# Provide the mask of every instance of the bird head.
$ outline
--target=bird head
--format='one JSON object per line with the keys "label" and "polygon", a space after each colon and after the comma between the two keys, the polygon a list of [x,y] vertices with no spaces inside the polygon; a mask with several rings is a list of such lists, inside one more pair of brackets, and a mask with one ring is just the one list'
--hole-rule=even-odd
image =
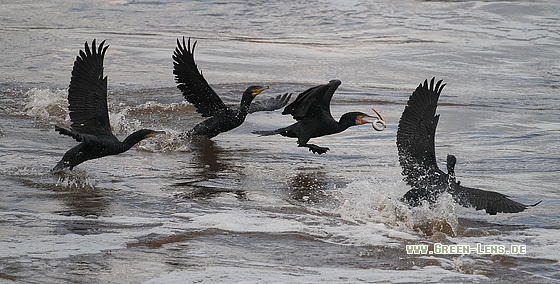
{"label": "bird head", "polygon": [[457,162],[456,156],[448,154],[447,157],[446,165],[448,172],[449,175],[453,175],[454,177],[454,172],[455,166]]}
{"label": "bird head", "polygon": [[368,118],[372,118],[372,117],[364,113],[358,112],[356,112],[355,124],[358,125],[367,124],[372,122],[368,121]]}
{"label": "bird head", "polygon": [[370,123],[367,119],[371,117],[370,116],[364,113],[360,112],[350,112],[342,115],[339,121],[340,124],[345,125],[345,127],[353,126],[356,125],[360,125]]}
{"label": "bird head", "polygon": [[246,94],[250,94],[252,97],[256,97],[258,95],[263,91],[270,88],[267,86],[251,86],[247,88],[245,92]]}
{"label": "bird head", "polygon": [[166,132],[164,131],[157,131],[149,129],[143,129],[141,130],[143,135],[144,139],[146,138],[150,138],[158,134],[166,134]]}
{"label": "bird head", "polygon": [[355,117],[355,125],[359,125],[371,123],[374,129],[378,131],[381,131],[386,128],[386,124],[384,120],[380,114],[374,109],[372,107],[372,109],[376,114],[378,116],[371,116],[364,113],[358,112],[351,113],[356,116]]}

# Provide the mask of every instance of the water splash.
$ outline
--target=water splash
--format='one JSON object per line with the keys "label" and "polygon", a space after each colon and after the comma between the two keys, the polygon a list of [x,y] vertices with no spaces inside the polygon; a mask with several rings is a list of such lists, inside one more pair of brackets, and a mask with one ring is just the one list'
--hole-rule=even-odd
{"label": "water splash", "polygon": [[190,104],[184,101],[179,103],[171,103],[167,104],[154,101],[148,101],[144,103],[132,108],[131,111],[142,113],[148,112],[152,113],[157,112],[168,112],[183,111],[187,108],[189,108]]}
{"label": "water splash", "polygon": [[339,210],[342,218],[349,221],[358,222],[369,222],[382,223],[394,229],[407,231],[411,230],[434,238],[442,238],[441,233],[452,237],[457,235],[461,230],[455,209],[455,205],[451,196],[443,194],[434,205],[424,204],[420,206],[412,208],[400,201],[402,194],[402,182],[397,182],[393,183],[392,189],[388,189],[389,183],[376,180],[363,180],[354,182],[341,189],[341,193],[345,201]]}
{"label": "water splash", "polygon": [[76,168],[72,170],[65,170],[56,174],[59,176],[57,181],[55,185],[56,187],[60,187],[67,190],[94,190],[97,182],[91,179],[85,170]]}
{"label": "water splash", "polygon": [[[154,101],[148,101],[144,103],[128,109],[128,113],[136,117],[143,117],[144,120],[149,119],[153,116],[157,116],[159,119],[158,123],[161,124],[163,117],[163,121],[176,120],[178,113],[187,113],[192,106],[188,102],[172,103],[162,103]],[[167,128],[161,129],[159,128],[155,130],[162,130],[167,133],[163,135],[158,135],[142,141],[138,144],[137,149],[142,151],[151,152],[170,152],[174,151],[187,152],[191,152],[192,150],[185,142],[182,132]]]}
{"label": "water splash", "polygon": [[115,111],[115,107],[109,107],[113,111],[109,113],[109,119],[112,130],[115,135],[128,135],[135,131],[140,129],[142,124],[139,120],[135,119],[127,118],[130,108],[121,103],[118,107],[121,110]]}
{"label": "water splash", "polygon": [[28,91],[24,94],[25,97],[23,110],[25,115],[42,120],[51,120],[60,121],[69,120],[68,104],[66,96],[67,92],[66,90],[58,89],[54,90],[33,88]]}
{"label": "water splash", "polygon": [[148,139],[143,140],[137,144],[137,150],[148,152],[170,152],[174,151],[185,152],[191,152],[193,151],[188,145],[184,143],[180,133],[174,130],[165,129],[166,134],[160,135],[156,135]]}
{"label": "water splash", "polygon": [[94,190],[97,182],[92,179],[85,170],[77,168],[70,170],[64,170],[54,174],[42,167],[33,167],[26,166],[20,167],[10,168],[0,171],[0,174],[13,177],[23,184],[31,187],[44,188],[55,191],[80,190]]}
{"label": "water splash", "polygon": [[[64,123],[69,124],[70,120],[67,97],[67,90],[58,89],[54,90],[33,88],[25,93],[25,97],[23,110],[25,115],[41,120],[50,121],[57,123]],[[109,106],[109,118],[112,130],[117,135],[127,135],[141,128],[141,122],[136,119],[131,119],[127,116],[131,109],[122,103],[117,106]]]}

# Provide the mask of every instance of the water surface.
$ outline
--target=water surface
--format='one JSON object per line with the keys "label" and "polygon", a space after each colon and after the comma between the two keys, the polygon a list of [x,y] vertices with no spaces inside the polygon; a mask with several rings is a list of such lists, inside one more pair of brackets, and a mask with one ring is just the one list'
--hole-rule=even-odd
{"label": "water surface", "polygon": [[[560,232],[558,188],[560,177],[560,125],[558,91],[560,84],[560,5],[554,1],[309,1],[290,3],[271,1],[103,1],[46,1],[9,1],[0,5],[0,47],[0,240],[0,279],[7,282],[44,283],[77,282],[95,283],[246,282],[253,283],[302,282],[306,283],[391,282],[554,282],[560,278],[558,236]],[[333,98],[332,112],[336,119],[348,111],[380,110],[389,125],[384,132],[376,132],[368,126],[354,127],[340,134],[311,140],[332,150],[320,157],[296,146],[296,140],[278,136],[258,137],[250,131],[274,129],[294,122],[279,111],[250,114],[243,126],[205,142],[189,143],[179,137],[202,119],[175,88],[171,56],[177,39],[185,36],[197,41],[196,60],[205,77],[227,103],[238,103],[240,94],[248,85],[265,84],[272,87],[260,95],[264,98],[288,92],[296,93],[336,78],[344,82]],[[435,149],[442,166],[447,153],[458,156],[457,175],[464,185],[502,192],[525,204],[543,200],[539,206],[518,214],[491,215],[455,205],[444,195],[435,208],[408,208],[397,200],[410,188],[402,181],[395,142],[398,120],[409,95],[419,83],[434,76],[447,82],[437,112],[441,114]],[[109,43],[104,65],[109,84],[109,105],[112,128],[120,139],[140,128],[164,129],[169,134],[145,141],[125,154],[86,162],[63,176],[48,172],[75,142],[54,132],[54,124],[69,125],[66,97],[73,62],[84,42],[95,39]],[[526,244],[526,255],[406,255],[406,244]]]}

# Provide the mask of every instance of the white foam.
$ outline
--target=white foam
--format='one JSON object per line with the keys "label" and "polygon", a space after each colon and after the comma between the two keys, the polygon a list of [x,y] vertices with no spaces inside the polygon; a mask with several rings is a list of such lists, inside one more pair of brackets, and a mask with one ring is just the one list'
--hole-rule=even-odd
{"label": "white foam", "polygon": [[153,112],[154,111],[181,111],[190,106],[189,102],[183,101],[182,101],[178,103],[162,103],[154,101],[148,101],[144,103],[137,106],[132,109],[137,110],[148,110]]}
{"label": "white foam", "polygon": [[110,124],[113,131],[116,135],[128,135],[137,130],[141,129],[141,123],[139,120],[127,117],[130,108],[123,105],[119,105],[119,112],[111,112],[109,115]]}
{"label": "white foam", "polygon": [[402,240],[419,239],[410,233],[393,229],[381,223],[371,222],[343,222],[338,217],[329,215],[315,215],[311,214],[293,216],[280,213],[249,210],[228,209],[220,212],[207,212],[203,214],[191,213],[178,213],[174,215],[190,220],[189,226],[193,229],[217,229],[239,233],[289,233],[298,232],[319,238],[325,242],[349,245],[365,245],[376,246],[399,247]]}
{"label": "white foam", "polygon": [[343,219],[358,222],[371,222],[385,224],[388,229],[395,230],[404,234],[415,234],[419,227],[433,227],[428,230],[435,232],[441,230],[438,228],[445,224],[447,234],[455,235],[459,231],[458,217],[455,211],[455,205],[450,196],[446,195],[442,195],[435,204],[431,207],[426,204],[414,208],[410,208],[399,200],[408,188],[402,181],[394,182],[371,179],[353,182],[341,189],[342,198],[345,199],[345,203],[340,209],[340,214]]}
{"label": "white foam", "polygon": [[25,93],[25,100],[24,111],[26,115],[37,119],[48,120],[53,119],[59,121],[65,120],[68,115],[68,103],[66,98],[67,90],[58,89],[54,90],[33,88]]}
{"label": "white foam", "polygon": [[97,183],[94,179],[90,178],[90,177],[86,171],[80,168],[78,168],[71,170],[65,170],[61,172],[57,181],[55,185],[68,189],[91,190],[95,189]]}
{"label": "white foam", "polygon": [[136,147],[138,150],[148,152],[171,152],[175,151],[182,152],[191,152],[193,151],[185,142],[181,137],[181,133],[175,130],[171,129],[158,129],[158,130],[167,132],[164,134],[156,135],[148,139],[145,139],[138,143]]}
{"label": "white foam", "polygon": [[[42,120],[51,121],[58,123],[64,122],[70,125],[70,120],[67,97],[67,90],[58,89],[54,90],[33,88],[25,93],[24,112],[27,116]],[[115,135],[127,135],[141,128],[141,121],[128,117],[129,107],[120,104],[118,107],[109,107],[109,119],[112,130]],[[117,109],[119,111],[111,111]]]}

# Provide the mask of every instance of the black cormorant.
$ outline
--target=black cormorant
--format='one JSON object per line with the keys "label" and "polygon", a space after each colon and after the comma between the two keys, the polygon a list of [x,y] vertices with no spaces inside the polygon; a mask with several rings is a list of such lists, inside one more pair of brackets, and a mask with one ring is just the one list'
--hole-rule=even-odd
{"label": "black cormorant", "polygon": [[[298,138],[298,147],[306,147],[314,153],[321,154],[325,153],[330,149],[326,147],[321,147],[314,144],[308,144],[308,141],[313,138],[338,133],[343,131],[352,126],[371,123],[378,132],[382,130],[387,126],[380,116],[374,122],[366,121],[370,116],[361,112],[351,112],[343,114],[338,122],[332,117],[330,110],[330,104],[333,94],[341,83],[341,80],[331,80],[329,83],[310,88],[299,95],[293,102],[286,106],[282,114],[291,114],[294,119],[298,121],[290,126],[271,131],[253,131],[253,133],[263,136],[279,134],[283,136]],[[382,125],[380,128],[377,123]]]}
{"label": "black cormorant", "polygon": [[435,151],[435,134],[439,117],[436,113],[437,103],[444,85],[441,80],[434,84],[435,78],[432,78],[431,82],[426,81],[418,86],[409,99],[400,119],[397,134],[397,144],[400,164],[403,169],[404,180],[413,188],[403,196],[403,201],[412,206],[420,206],[423,200],[433,204],[439,195],[445,192],[450,193],[455,201],[465,207],[473,207],[477,210],[484,209],[488,214],[493,215],[497,213],[515,213],[523,211],[528,207],[538,205],[540,201],[533,205],[525,205],[510,199],[505,195],[495,192],[466,187],[461,185],[456,179],[454,170],[456,162],[456,157],[452,155],[447,156],[447,173],[440,170],[437,165]]}
{"label": "black cormorant", "polygon": [[85,51],[81,50],[74,63],[71,80],[68,92],[68,99],[71,123],[71,129],[55,126],[55,131],[73,138],[81,143],[67,151],[63,157],[51,171],[58,172],[66,168],[70,169],[86,161],[110,155],[114,155],[125,152],[141,140],[151,137],[156,134],[166,133],[147,129],[141,129],[131,134],[121,143],[112,133],[109,121],[107,101],[107,77],[103,77],[103,59],[108,46],[103,46],[105,41],[101,42],[98,49],[94,38],[91,49],[85,41]]}
{"label": "black cormorant", "polygon": [[232,106],[227,106],[213,89],[209,85],[198,68],[194,60],[194,51],[197,41],[191,47],[190,38],[186,44],[184,37],[182,42],[177,38],[177,47],[174,52],[173,56],[174,62],[174,73],[177,85],[188,102],[192,103],[201,115],[209,118],[198,124],[191,130],[187,132],[187,136],[191,137],[195,136],[199,137],[212,138],[223,132],[226,132],[240,126],[244,121],[247,114],[259,111],[269,111],[278,109],[284,107],[288,102],[291,96],[287,94],[282,95],[263,101],[256,101],[252,103],[253,99],[263,91],[269,87],[265,86],[251,86],[246,89],[242,96],[241,102],[238,107]]}

